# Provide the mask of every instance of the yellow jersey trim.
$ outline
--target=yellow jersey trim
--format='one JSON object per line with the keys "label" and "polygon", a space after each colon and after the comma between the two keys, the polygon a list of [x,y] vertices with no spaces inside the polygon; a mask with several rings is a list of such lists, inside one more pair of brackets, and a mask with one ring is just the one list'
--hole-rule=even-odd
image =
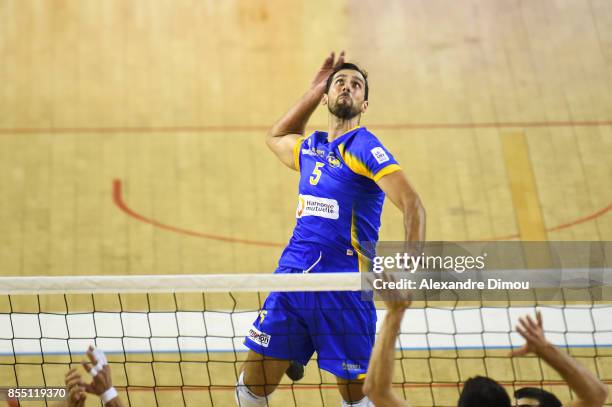
{"label": "yellow jersey trim", "polygon": [[376,173],[372,178],[375,182],[376,182],[386,175],[393,173],[402,169],[401,168],[400,166],[396,164],[392,164],[385,167]]}
{"label": "yellow jersey trim", "polygon": [[365,272],[369,271],[370,267],[369,261],[368,257],[364,255],[360,245],[358,236],[357,232],[355,212],[353,208],[351,222],[351,244],[353,248],[357,254],[358,258],[358,268],[359,272]]}
{"label": "yellow jersey trim", "polygon": [[300,172],[300,151],[302,143],[305,138],[304,136],[299,136],[296,140],[293,151],[295,169]]}
{"label": "yellow jersey trim", "polygon": [[362,161],[358,158],[345,150],[344,144],[339,144],[338,148],[343,159],[346,164],[351,170],[357,174],[373,179],[374,175],[372,173]]}

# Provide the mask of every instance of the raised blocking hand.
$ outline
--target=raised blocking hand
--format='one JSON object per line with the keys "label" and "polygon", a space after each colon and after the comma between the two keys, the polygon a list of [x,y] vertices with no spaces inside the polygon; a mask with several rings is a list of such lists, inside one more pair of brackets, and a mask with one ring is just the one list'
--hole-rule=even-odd
{"label": "raised blocking hand", "polygon": [[81,363],[87,372],[89,372],[93,379],[92,382],[85,386],[85,390],[90,393],[100,396],[101,395],[112,387],[112,382],[110,368],[103,352],[90,346],[86,352],[89,362],[83,360]]}
{"label": "raised blocking hand", "polygon": [[536,322],[529,315],[519,318],[519,323],[516,327],[517,332],[527,341],[522,347],[511,352],[511,356],[523,356],[529,353],[533,353],[538,354],[550,344],[545,337],[543,327],[543,319],[540,311],[536,311]]}

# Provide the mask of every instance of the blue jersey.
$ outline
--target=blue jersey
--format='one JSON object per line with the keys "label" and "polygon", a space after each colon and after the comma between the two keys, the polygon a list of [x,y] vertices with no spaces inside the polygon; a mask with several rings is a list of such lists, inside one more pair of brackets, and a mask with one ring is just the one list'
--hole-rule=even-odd
{"label": "blue jersey", "polygon": [[305,272],[346,272],[367,271],[372,253],[363,247],[359,242],[377,242],[381,215],[385,194],[376,183],[381,177],[401,169],[398,163],[376,137],[364,127],[357,127],[328,143],[326,132],[317,131],[305,138],[300,137],[294,147],[295,166],[300,172],[299,193],[296,214],[297,222],[292,236],[279,261],[279,267],[299,269]]}
{"label": "blue jersey", "polygon": [[[385,195],[376,183],[381,177],[401,169],[394,158],[367,129],[360,127],[347,132],[329,143],[325,132],[316,132],[306,138],[299,138],[294,147],[295,166],[300,172],[299,194],[296,212],[297,223],[290,241],[282,255],[276,273],[329,272],[352,272],[368,270],[370,253],[359,242],[377,242],[380,220]],[[339,377],[352,380],[363,378],[367,370],[375,337],[376,311],[372,301],[363,301],[360,292],[271,292],[245,340],[245,345],[258,354],[306,364],[316,350],[319,367]]]}

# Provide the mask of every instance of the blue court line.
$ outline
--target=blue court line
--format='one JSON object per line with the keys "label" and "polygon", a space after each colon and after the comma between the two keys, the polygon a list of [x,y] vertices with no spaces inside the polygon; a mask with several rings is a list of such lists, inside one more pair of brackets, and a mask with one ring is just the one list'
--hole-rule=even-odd
{"label": "blue court line", "polygon": [[[246,353],[249,349],[240,349],[234,350],[230,349],[224,350],[190,350],[186,351],[168,350],[151,351],[145,350],[141,350],[125,352],[121,351],[104,351],[108,355],[130,355],[153,354],[195,354],[218,353]],[[519,347],[499,345],[501,346],[482,346],[434,347],[406,347],[396,348],[396,351],[402,350],[403,351],[447,351],[451,350],[455,351],[468,350],[505,350],[518,349]],[[0,352],[0,357],[15,356],[76,356],[85,355],[85,352],[70,353],[68,352],[20,352],[14,353]],[[583,344],[570,344],[568,345],[554,345],[560,348],[568,349],[573,348],[590,348],[594,349],[603,348],[612,348],[612,344],[600,344],[596,346]]]}

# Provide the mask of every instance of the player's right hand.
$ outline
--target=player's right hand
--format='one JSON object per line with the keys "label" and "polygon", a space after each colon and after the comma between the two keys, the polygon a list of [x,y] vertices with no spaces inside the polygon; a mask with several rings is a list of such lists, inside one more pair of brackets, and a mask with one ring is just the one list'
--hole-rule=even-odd
{"label": "player's right hand", "polygon": [[[412,302],[412,294],[410,290],[396,290],[387,296],[390,299],[385,299],[384,301],[388,311],[403,311],[411,306]],[[384,272],[379,274],[381,279],[386,282],[398,282],[399,278],[395,272]]]}
{"label": "player's right hand", "polygon": [[410,307],[412,303],[412,299],[401,299],[403,300],[384,301],[386,306],[388,310],[393,311],[402,311]]}
{"label": "player's right hand", "polygon": [[85,384],[80,376],[73,367],[65,376],[65,382],[67,386],[68,396],[65,404],[69,407],[80,407],[84,406],[86,398]]}
{"label": "player's right hand", "polygon": [[[112,381],[110,367],[108,364],[104,364],[103,368],[94,375],[91,383],[86,385],[85,389],[88,392],[99,396],[112,387]],[[80,362],[86,371],[91,373],[93,366],[97,365],[98,361],[94,353],[94,349],[91,345],[86,352],[89,362],[85,361]]]}
{"label": "player's right hand", "polygon": [[335,53],[333,52],[327,57],[312,81],[311,88],[318,91],[324,92],[327,80],[335,68],[343,64],[345,60],[345,52],[341,51],[339,55],[337,60],[335,60]]}
{"label": "player's right hand", "polygon": [[543,327],[543,319],[540,311],[537,311],[536,316],[536,322],[529,315],[519,318],[519,325],[515,326],[517,331],[526,341],[525,345],[518,349],[511,352],[511,356],[523,356],[532,352],[538,355],[549,347],[550,344],[545,337]]}

